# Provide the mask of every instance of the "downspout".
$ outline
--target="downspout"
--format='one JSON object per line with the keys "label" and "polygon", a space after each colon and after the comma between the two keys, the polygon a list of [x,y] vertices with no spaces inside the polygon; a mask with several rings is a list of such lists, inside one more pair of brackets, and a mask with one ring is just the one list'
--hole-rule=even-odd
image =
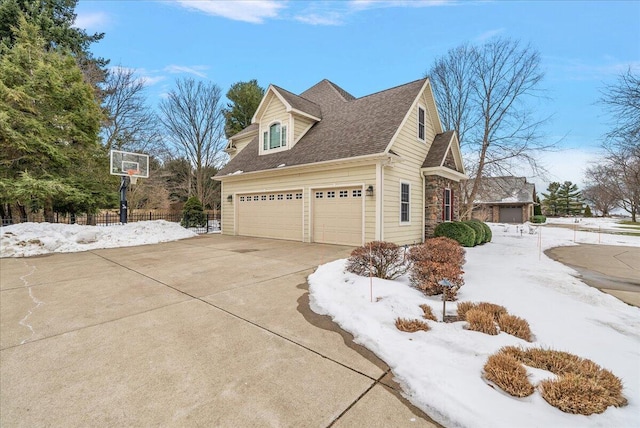
{"label": "downspout", "polygon": [[421,171],[422,187],[422,207],[423,205],[422,212],[422,230],[421,228],[422,243],[424,243],[426,239],[426,235],[425,230],[426,222],[425,218],[426,214],[426,192],[425,188],[426,184],[426,179],[425,175]]}
{"label": "downspout", "polygon": [[382,239],[382,228],[383,218],[382,214],[383,184],[382,176],[383,166],[382,168],[383,160],[376,163],[375,205],[375,223],[374,240],[381,241]]}

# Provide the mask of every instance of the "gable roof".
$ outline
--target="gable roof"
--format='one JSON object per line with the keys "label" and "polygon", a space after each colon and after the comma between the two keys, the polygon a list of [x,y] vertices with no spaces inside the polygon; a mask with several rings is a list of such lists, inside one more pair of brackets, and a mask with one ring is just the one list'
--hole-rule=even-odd
{"label": "gable roof", "polygon": [[428,153],[422,166],[423,168],[436,167],[442,166],[448,153],[451,141],[454,135],[454,131],[449,131],[438,134],[435,136]]}
{"label": "gable roof", "polygon": [[321,119],[322,117],[322,112],[320,106],[311,101],[290,92],[284,89],[274,85],[272,86],[284,99],[291,107],[291,108],[315,117]]}
{"label": "gable roof", "polygon": [[253,123],[248,126],[239,132],[231,136],[230,139],[236,139],[244,136],[249,134],[253,132],[257,132],[259,128],[259,126],[257,123]]}
{"label": "gable roof", "polygon": [[251,172],[274,169],[282,165],[292,166],[385,153],[387,147],[411,106],[425,84],[426,79],[420,79],[412,82],[356,99],[333,83],[323,80],[303,93],[304,97],[295,95],[276,87],[271,86],[282,95],[286,92],[296,97],[294,102],[303,100],[321,108],[322,120],[316,123],[291,149],[274,153],[259,155],[259,140],[258,135],[217,174],[218,178],[238,171]]}
{"label": "gable roof", "polygon": [[[535,187],[533,183],[528,183],[525,177],[503,176],[499,177],[483,177],[476,197],[474,203],[534,203]],[[469,180],[467,186],[473,186],[474,180]]]}

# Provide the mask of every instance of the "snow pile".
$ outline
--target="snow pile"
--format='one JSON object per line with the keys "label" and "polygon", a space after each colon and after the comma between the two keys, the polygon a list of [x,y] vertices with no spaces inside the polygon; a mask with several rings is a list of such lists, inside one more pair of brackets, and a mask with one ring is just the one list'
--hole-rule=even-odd
{"label": "snow pile", "polygon": [[[407,398],[445,426],[489,427],[590,426],[640,426],[640,310],[586,285],[572,276],[573,270],[546,257],[542,252],[545,248],[573,244],[574,231],[558,228],[545,228],[541,246],[538,234],[520,233],[521,228],[493,224],[493,242],[467,250],[465,269],[466,284],[459,291],[459,301],[487,301],[505,306],[510,313],[528,320],[535,338],[533,344],[503,333],[493,337],[464,329],[465,322],[445,323],[429,322],[430,332],[405,333],[396,329],[394,322],[397,317],[422,319],[422,303],[430,305],[438,318],[442,317],[442,302],[438,296],[428,297],[410,287],[406,276],[397,281],[371,280],[344,271],[345,259],[321,266],[309,277],[311,308],[318,313],[330,315],[342,328],[353,334],[356,342],[372,350],[391,367]],[[488,357],[505,345],[534,346],[566,351],[592,360],[621,378],[624,384],[623,393],[630,403],[622,408],[609,407],[603,414],[587,416],[567,414],[546,403],[538,391],[526,398],[516,398],[489,386],[482,378],[483,367]],[[601,243],[640,246],[640,237],[602,235]],[[540,370],[528,370],[533,383],[554,375]],[[455,315],[455,303],[447,303],[447,315]],[[583,232],[597,237],[597,233]]]}
{"label": "snow pile", "polygon": [[616,219],[610,218],[599,218],[593,217],[589,218],[585,217],[547,217],[546,223],[552,225],[570,225],[580,229],[591,229],[595,231],[599,230],[606,231],[629,232],[634,233],[632,232],[640,233],[640,230],[632,226],[621,224]]}
{"label": "snow pile", "polygon": [[0,227],[0,257],[25,257],[56,252],[75,252],[96,249],[132,246],[171,241],[197,236],[194,232],[185,229],[178,224],[162,220],[128,223],[124,225],[98,226],[88,226],[46,223],[22,223],[4,227]]}

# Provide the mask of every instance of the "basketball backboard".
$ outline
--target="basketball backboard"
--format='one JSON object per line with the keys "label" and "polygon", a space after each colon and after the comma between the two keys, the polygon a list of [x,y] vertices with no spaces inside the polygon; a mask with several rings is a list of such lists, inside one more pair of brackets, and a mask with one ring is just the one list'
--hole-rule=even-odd
{"label": "basketball backboard", "polygon": [[114,175],[134,177],[137,178],[149,178],[149,156],[145,154],[121,151],[116,150],[112,150],[110,154],[110,174]]}

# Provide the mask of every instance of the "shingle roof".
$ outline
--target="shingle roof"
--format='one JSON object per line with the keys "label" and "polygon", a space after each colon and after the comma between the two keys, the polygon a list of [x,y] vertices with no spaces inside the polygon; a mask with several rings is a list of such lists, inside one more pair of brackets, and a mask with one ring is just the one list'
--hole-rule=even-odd
{"label": "shingle roof", "polygon": [[322,112],[320,106],[315,103],[304,98],[300,96],[294,94],[284,89],[274,85],[272,85],[285,100],[290,104],[292,108],[303,112],[320,119],[322,118]]}
{"label": "shingle roof", "polygon": [[423,168],[432,167],[437,167],[442,166],[446,154],[450,143],[454,133],[454,131],[446,131],[446,132],[438,134],[435,136],[428,153],[422,166]]}
{"label": "shingle roof", "polygon": [[239,171],[248,172],[273,169],[281,165],[292,166],[383,153],[424,84],[426,79],[422,79],[356,99],[347,100],[334,83],[324,80],[305,91],[300,98],[320,106],[322,110],[322,120],[318,122],[289,150],[259,156],[258,135],[219,172],[218,177]]}
{"label": "shingle roof", "polygon": [[239,132],[230,137],[231,138],[236,139],[252,132],[254,132],[258,130],[259,129],[259,125],[257,123],[253,123],[248,126]]}
{"label": "shingle roof", "polygon": [[[474,203],[533,203],[535,188],[533,183],[528,183],[525,177],[501,176],[503,177],[483,177],[476,197]],[[474,180],[469,180],[466,186],[473,186]]]}

